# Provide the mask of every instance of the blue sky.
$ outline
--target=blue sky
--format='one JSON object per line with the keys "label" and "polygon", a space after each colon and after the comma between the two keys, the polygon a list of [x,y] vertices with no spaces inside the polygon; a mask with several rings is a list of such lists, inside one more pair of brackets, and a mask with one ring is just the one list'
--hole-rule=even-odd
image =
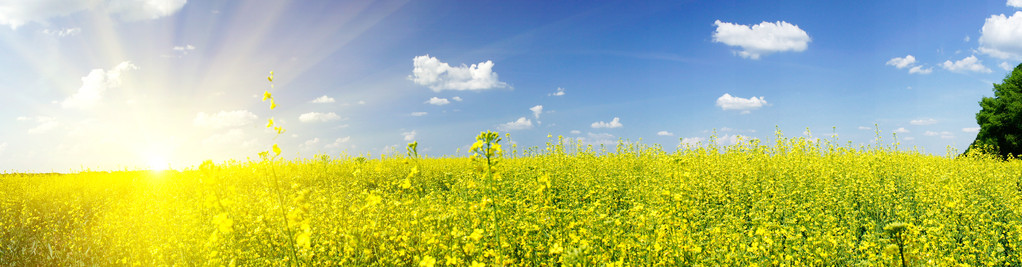
{"label": "blue sky", "polygon": [[[896,131],[903,146],[943,156],[948,146],[962,151],[975,137],[977,104],[1022,58],[1022,1],[863,1],[859,2],[775,1],[207,1],[99,1],[4,1],[0,6],[0,120],[0,171],[74,171],[86,168],[104,170],[193,166],[204,160],[250,159],[278,142],[288,159],[323,154],[378,155],[417,140],[422,153],[435,157],[463,153],[482,129],[509,132],[519,147],[543,146],[549,133],[591,144],[614,144],[621,138],[675,149],[680,144],[704,141],[714,132],[726,143],[737,137],[771,139],[777,126],[788,137],[803,136],[807,127],[814,137],[828,137],[836,131],[842,143],[872,144],[876,124],[888,139]],[[271,117],[288,131],[279,137],[263,126]],[[279,106],[273,111],[260,98],[263,90],[271,90]],[[265,78],[271,70],[276,74],[273,90]]]}

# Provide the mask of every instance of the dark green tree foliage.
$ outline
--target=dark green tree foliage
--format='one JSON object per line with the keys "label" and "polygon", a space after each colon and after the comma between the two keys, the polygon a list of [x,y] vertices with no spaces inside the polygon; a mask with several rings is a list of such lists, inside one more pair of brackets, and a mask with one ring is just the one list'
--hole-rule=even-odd
{"label": "dark green tree foliage", "polygon": [[980,130],[974,142],[970,145],[969,149],[979,149],[986,152],[997,154],[1003,157],[1022,156],[1022,64],[1019,64],[1001,83],[993,85],[994,97],[984,97],[979,103],[982,108],[976,115],[977,122],[980,126]]}

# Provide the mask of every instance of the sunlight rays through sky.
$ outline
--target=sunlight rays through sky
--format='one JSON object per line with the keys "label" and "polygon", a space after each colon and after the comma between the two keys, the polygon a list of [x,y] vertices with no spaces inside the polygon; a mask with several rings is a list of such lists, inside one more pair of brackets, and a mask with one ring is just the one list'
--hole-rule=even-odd
{"label": "sunlight rays through sky", "polygon": [[[287,157],[309,157],[316,154],[381,155],[418,140],[422,154],[439,157],[464,152],[480,130],[508,131],[520,147],[543,145],[550,133],[588,144],[615,144],[621,139],[660,144],[667,148],[708,140],[714,131],[724,143],[743,138],[771,139],[778,128],[787,136],[837,137],[854,145],[873,143],[875,124],[888,140],[895,132],[903,146],[943,156],[948,147],[961,151],[975,138],[977,102],[1022,59],[1022,9],[1006,1],[821,3],[797,1],[613,1],[589,2],[499,1],[115,1],[44,0],[0,2],[0,93],[0,171],[55,171],[145,169],[167,164],[176,169],[195,165],[204,160],[245,160],[279,142]],[[264,78],[273,69],[276,78],[273,94],[280,107],[271,111],[259,99],[270,84]],[[289,130],[277,138],[264,126],[270,117]]]}

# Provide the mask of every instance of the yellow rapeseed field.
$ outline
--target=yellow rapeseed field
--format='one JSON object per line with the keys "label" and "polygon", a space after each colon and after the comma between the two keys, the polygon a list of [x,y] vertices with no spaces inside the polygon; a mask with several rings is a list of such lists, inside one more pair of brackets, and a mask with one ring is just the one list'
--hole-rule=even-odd
{"label": "yellow rapeseed field", "polygon": [[586,146],[555,137],[544,147],[520,151],[501,149],[501,135],[490,132],[481,134],[471,157],[422,158],[410,144],[408,154],[374,158],[343,156],[285,161],[269,155],[254,161],[207,162],[194,170],[156,172],[86,172],[63,175],[6,174],[0,177],[0,266],[69,265],[271,265],[554,266],[651,266],[823,266],[846,265],[875,266],[1019,266],[1022,262],[1022,163],[978,155],[946,157],[901,151],[885,146],[852,147],[835,145],[836,141],[781,138],[770,146],[754,141],[728,146],[710,144],[667,151],[659,147],[624,143],[609,148]]}

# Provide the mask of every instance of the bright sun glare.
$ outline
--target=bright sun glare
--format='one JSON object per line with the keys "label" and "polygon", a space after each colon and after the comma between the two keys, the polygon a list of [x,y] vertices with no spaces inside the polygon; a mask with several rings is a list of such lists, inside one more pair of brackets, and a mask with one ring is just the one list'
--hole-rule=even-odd
{"label": "bright sun glare", "polygon": [[169,168],[169,164],[166,160],[161,157],[150,157],[149,162],[149,169],[153,171],[163,171]]}

